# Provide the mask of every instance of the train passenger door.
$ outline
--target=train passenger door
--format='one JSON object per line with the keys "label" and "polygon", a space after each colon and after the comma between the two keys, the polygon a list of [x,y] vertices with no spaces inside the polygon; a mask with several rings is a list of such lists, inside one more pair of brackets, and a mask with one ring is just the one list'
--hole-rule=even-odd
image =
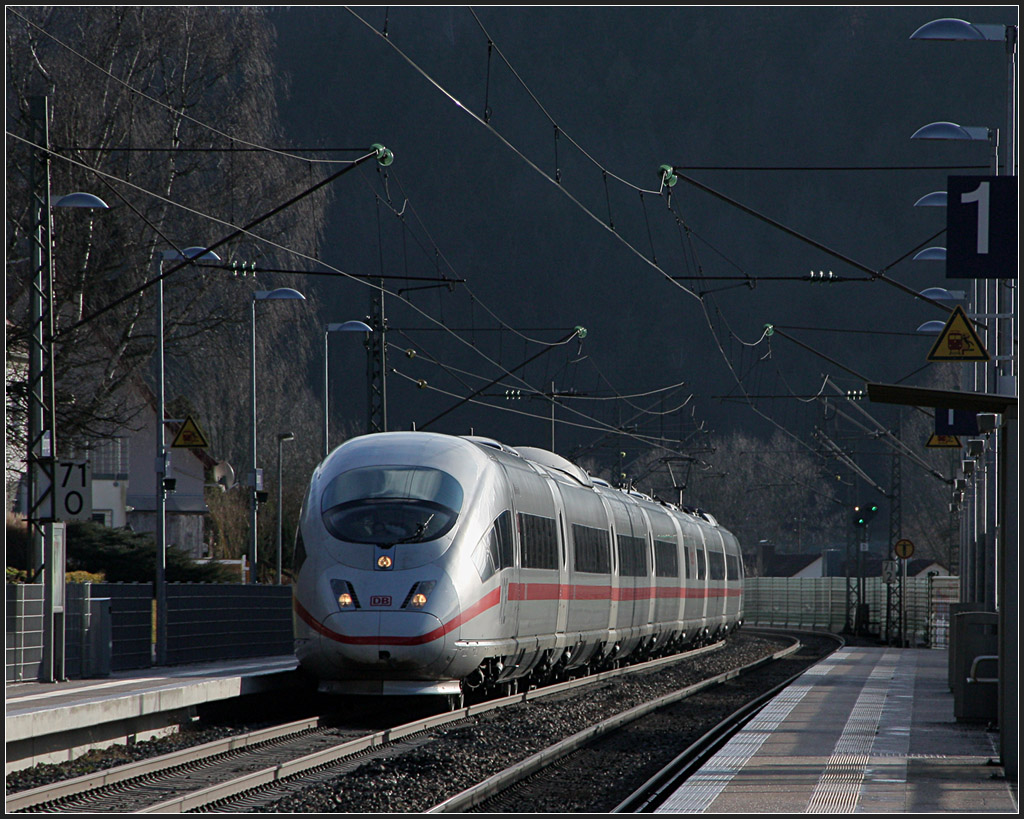
{"label": "train passenger door", "polygon": [[514,521],[514,511],[508,509],[499,516],[494,525],[494,531],[500,563],[500,598],[499,617],[502,635],[512,635],[517,633],[518,607],[518,571],[515,556]]}
{"label": "train passenger door", "polygon": [[695,608],[695,615],[702,625],[706,624],[708,608],[708,577],[706,548],[703,529],[695,526],[695,535],[693,543],[694,548],[695,580],[694,586],[696,590],[698,604]]}
{"label": "train passenger door", "polygon": [[634,598],[634,626],[645,626],[654,622],[654,613],[653,608],[656,598],[655,585],[655,573],[653,549],[653,539],[650,526],[643,510],[639,505],[631,504],[628,508],[634,541],[636,568]]}
{"label": "train passenger door", "polygon": [[554,481],[549,479],[547,482],[552,494],[557,521],[556,534],[557,538],[558,562],[557,568],[558,572],[558,597],[555,628],[556,634],[564,634],[567,626],[569,609],[570,582],[567,557],[569,546],[566,530],[564,502],[561,495]]}

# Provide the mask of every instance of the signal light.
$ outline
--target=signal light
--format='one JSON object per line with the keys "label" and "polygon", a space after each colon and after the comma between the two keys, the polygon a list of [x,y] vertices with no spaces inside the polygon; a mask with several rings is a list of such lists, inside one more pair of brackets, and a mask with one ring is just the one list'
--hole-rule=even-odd
{"label": "signal light", "polygon": [[874,504],[868,505],[858,505],[854,507],[852,519],[853,525],[860,527],[866,527],[870,521],[878,511],[878,506]]}

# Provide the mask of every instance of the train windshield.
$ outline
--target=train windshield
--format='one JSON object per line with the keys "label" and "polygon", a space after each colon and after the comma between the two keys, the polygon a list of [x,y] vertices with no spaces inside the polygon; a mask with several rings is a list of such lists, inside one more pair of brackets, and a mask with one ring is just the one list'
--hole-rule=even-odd
{"label": "train windshield", "polygon": [[432,541],[446,534],[454,525],[463,502],[463,489],[454,477],[440,470],[423,467],[389,466],[375,466],[350,470],[339,475],[329,483],[322,497],[321,512],[325,526],[333,536],[343,541],[384,545]]}

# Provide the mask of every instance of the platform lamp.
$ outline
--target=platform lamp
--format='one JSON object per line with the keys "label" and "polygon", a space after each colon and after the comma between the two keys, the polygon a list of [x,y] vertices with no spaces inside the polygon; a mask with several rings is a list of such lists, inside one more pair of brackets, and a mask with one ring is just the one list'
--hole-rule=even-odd
{"label": "platform lamp", "polygon": [[326,458],[329,453],[329,373],[328,367],[329,355],[328,341],[330,332],[350,332],[373,333],[372,329],[362,321],[352,320],[341,323],[333,323],[326,325],[324,335],[324,368],[323,421],[323,457]]}
{"label": "platform lamp", "polygon": [[[998,174],[998,130],[981,126],[963,126],[949,121],[940,121],[927,124],[913,133],[910,139],[919,140],[962,141],[988,142],[991,147],[992,173]],[[984,470],[979,481],[972,485],[972,515],[976,519],[970,524],[975,532],[986,530],[984,519],[979,525],[977,515],[984,516],[989,505],[990,490],[987,477]],[[959,28],[962,21],[944,20],[922,27],[911,39],[938,39],[937,34],[947,34],[952,30]],[[989,376],[988,366],[974,362],[966,365],[966,371],[972,375],[972,389],[987,392],[986,383]],[[984,313],[988,300],[988,284],[979,285],[978,280],[973,280],[970,307],[977,313]],[[918,252],[912,258],[916,261],[947,261],[946,247],[929,247]],[[961,562],[966,559],[973,564],[975,547],[972,538],[968,537],[961,545]],[[983,587],[976,589],[962,589],[962,596],[966,599],[985,599],[986,593]],[[939,206],[943,202],[934,194],[930,194],[932,205]],[[962,582],[968,574],[961,571]],[[933,32],[931,36],[924,36],[929,31]],[[919,332],[930,332],[926,328]],[[932,324],[927,322],[922,327]]]}
{"label": "platform lamp", "polygon": [[257,402],[256,379],[256,305],[258,301],[279,300],[305,300],[305,296],[296,289],[282,287],[271,291],[254,291],[252,295],[251,310],[251,462],[250,484],[251,492],[250,525],[251,531],[250,540],[250,582],[254,583],[258,580],[256,574],[258,555],[258,509],[259,495],[263,493],[262,476],[257,467]]}
{"label": "platform lamp", "polygon": [[[57,445],[54,352],[54,309],[52,243],[52,208],[108,209],[108,204],[91,193],[76,192],[53,199],[50,193],[49,152],[41,152],[32,166],[34,221],[32,261],[34,274],[30,300],[28,430],[26,470],[27,484],[27,521],[31,548],[30,567],[33,572],[43,571],[45,582],[44,590],[42,678],[51,683],[65,678],[64,628],[66,555],[62,523],[57,523],[56,484]],[[48,146],[46,98],[34,98],[33,111],[43,132],[40,143]]]}
{"label": "platform lamp", "polygon": [[155,649],[157,665],[165,665],[167,660],[166,544],[166,495],[173,481],[167,477],[169,471],[168,454],[165,443],[165,427],[166,423],[164,350],[165,344],[164,311],[163,268],[164,261],[220,261],[220,257],[214,252],[198,245],[181,250],[163,250],[157,257],[157,298],[158,302],[156,338],[157,342],[156,371],[157,404],[155,418],[155,503],[156,565],[155,576],[156,632]]}
{"label": "platform lamp", "polygon": [[1001,42],[1005,44],[1007,63],[1007,122],[1006,163],[1007,172],[1012,175],[1016,173],[1016,64],[1018,29],[1016,25],[998,24],[977,24],[957,18],[942,18],[924,24],[911,34],[910,40]]}
{"label": "platform lamp", "polygon": [[[1008,488],[1017,486],[1016,466],[1007,469],[1005,449],[1000,444],[1017,441],[1016,413],[997,439],[996,472],[996,504],[1005,510],[1005,519],[998,522],[995,561],[997,565],[996,594],[999,601],[999,692],[1000,756],[1007,777],[1016,782],[1019,768],[1019,746],[1016,731],[1018,716],[1017,660],[1019,656],[1017,641],[1019,631],[1017,594],[1018,560],[1015,551],[1007,546],[1017,540],[1017,512],[1012,493],[1007,498]],[[1005,173],[1013,177],[1017,171],[1017,52],[1018,26],[1014,24],[977,24],[954,18],[942,18],[925,24],[912,33],[911,40],[1004,42],[1007,72]],[[1009,292],[1010,339],[1017,337],[1015,290]],[[1011,354],[1007,357],[1011,368],[1010,377],[1015,392],[1017,369],[1011,341]],[[999,284],[996,284],[995,314],[1001,313]],[[978,284],[974,282],[974,309],[983,312],[977,298]],[[997,371],[996,388],[1001,391]]]}

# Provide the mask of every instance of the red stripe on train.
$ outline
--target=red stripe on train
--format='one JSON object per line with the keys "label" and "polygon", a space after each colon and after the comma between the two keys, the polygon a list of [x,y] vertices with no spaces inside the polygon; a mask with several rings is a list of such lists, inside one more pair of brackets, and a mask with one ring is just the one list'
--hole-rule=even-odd
{"label": "red stripe on train", "polygon": [[398,635],[391,636],[379,635],[344,635],[329,628],[317,621],[301,604],[297,598],[293,598],[293,606],[298,616],[309,626],[323,636],[343,644],[360,645],[421,645],[440,638],[459,626],[498,604],[500,600],[500,588],[495,588],[471,606],[463,610],[454,618],[425,634],[410,637]]}
{"label": "red stripe on train", "polygon": [[[669,599],[740,596],[741,589],[726,588],[690,589],[675,587],[644,587],[640,588],[542,583],[509,583],[507,599],[524,601],[559,600],[607,600],[624,601],[657,599]],[[409,637],[401,636],[345,635],[328,628],[318,621],[294,597],[293,606],[300,619],[316,632],[339,643],[357,645],[420,645],[438,639],[500,603],[500,588],[495,588],[471,606],[437,628],[423,635]]]}

